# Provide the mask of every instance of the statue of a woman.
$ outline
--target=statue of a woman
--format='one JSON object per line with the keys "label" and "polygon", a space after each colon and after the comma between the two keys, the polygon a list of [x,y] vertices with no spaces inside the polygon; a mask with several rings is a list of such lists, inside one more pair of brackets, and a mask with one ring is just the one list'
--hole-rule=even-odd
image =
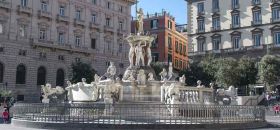
{"label": "statue of a woman", "polygon": [[129,53],[129,57],[130,67],[134,66],[133,60],[134,60],[135,53],[135,49],[136,49],[134,45],[133,44],[129,42],[130,48]]}

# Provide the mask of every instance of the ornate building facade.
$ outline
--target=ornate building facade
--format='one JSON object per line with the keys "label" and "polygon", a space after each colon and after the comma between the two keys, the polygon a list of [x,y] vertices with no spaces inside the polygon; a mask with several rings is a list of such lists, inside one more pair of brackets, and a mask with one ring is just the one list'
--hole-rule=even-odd
{"label": "ornate building facade", "polygon": [[188,3],[188,28],[189,44],[192,44],[193,52],[189,53],[190,58],[194,60],[204,56],[206,54],[214,54],[222,57],[226,56],[239,57],[246,55],[255,58],[259,58],[268,53],[275,54],[279,54],[280,40],[280,0],[186,0]]}
{"label": "ornate building facade", "polygon": [[127,55],[128,46],[123,39],[123,35],[130,33],[131,7],[134,3],[134,0],[1,0],[0,3],[0,78],[0,89],[12,90],[14,95],[20,101],[39,101],[41,92],[41,84],[50,83],[53,85],[65,86],[65,79],[71,78],[70,73],[71,64],[79,61],[91,64],[94,69],[100,74],[104,73],[110,61],[114,61],[119,72],[125,70],[124,67],[128,66]]}
{"label": "ornate building facade", "polygon": [[[188,56],[187,55],[188,51],[187,38],[180,32],[182,31],[177,31],[176,25],[175,18],[165,11],[164,11],[160,13],[150,14],[146,15],[144,19],[144,32],[156,35],[156,39],[153,42],[151,47],[152,51],[152,54],[153,62],[161,62],[165,63],[172,62],[173,64],[173,68],[178,70],[182,70],[186,68],[188,60]],[[130,32],[135,32],[135,21],[132,21],[131,27],[132,31]]]}

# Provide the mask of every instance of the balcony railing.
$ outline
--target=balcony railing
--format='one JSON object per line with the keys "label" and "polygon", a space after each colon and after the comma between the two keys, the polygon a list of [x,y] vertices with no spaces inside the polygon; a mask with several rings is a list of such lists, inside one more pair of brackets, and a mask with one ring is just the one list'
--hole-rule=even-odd
{"label": "balcony railing", "polygon": [[58,14],[57,15],[57,21],[60,22],[64,22],[69,23],[69,17]]}
{"label": "balcony railing", "polygon": [[11,6],[10,2],[6,1],[0,1],[0,8],[4,8],[5,9],[10,10]]}
{"label": "balcony railing", "polygon": [[221,10],[218,8],[213,8],[212,11],[212,13],[217,13]]}
{"label": "balcony railing", "polygon": [[90,22],[90,28],[93,29],[99,29],[100,28],[100,24],[96,22]]}
{"label": "balcony railing", "polygon": [[280,0],[270,0],[272,4],[273,3],[280,3]]}
{"label": "balcony railing", "polygon": [[80,19],[74,19],[74,26],[78,26],[76,25],[83,26],[84,28],[85,24],[85,21]]}
{"label": "balcony railing", "polygon": [[32,14],[32,8],[28,7],[29,6],[24,6],[18,5],[17,8],[18,13],[24,13],[30,15]]}
{"label": "balcony railing", "polygon": [[230,25],[232,29],[236,28],[240,28],[240,24],[236,25],[238,24],[232,24]]}
{"label": "balcony railing", "polygon": [[196,33],[205,33],[205,29],[196,29]]}
{"label": "balcony railing", "polygon": [[50,20],[52,19],[51,13],[46,11],[38,10],[38,16],[39,18],[44,17]]}
{"label": "balcony railing", "polygon": [[260,25],[262,24],[262,20],[258,20],[260,21],[251,21],[251,25],[253,26]]}
{"label": "balcony railing", "polygon": [[198,15],[201,16],[201,15],[205,15],[205,11],[198,11]]}
{"label": "balcony railing", "polygon": [[110,26],[106,26],[105,24],[104,29],[104,31],[109,32],[114,32],[114,28]]}
{"label": "balcony railing", "polygon": [[271,20],[271,23],[276,23],[280,22],[280,18],[271,18],[270,22]]}
{"label": "balcony railing", "polygon": [[261,4],[261,0],[260,0],[257,2],[256,2],[253,0],[251,2],[252,7],[253,6],[260,5]]}
{"label": "balcony railing", "polygon": [[220,31],[221,29],[221,27],[219,26],[215,27],[211,27],[211,31]]}

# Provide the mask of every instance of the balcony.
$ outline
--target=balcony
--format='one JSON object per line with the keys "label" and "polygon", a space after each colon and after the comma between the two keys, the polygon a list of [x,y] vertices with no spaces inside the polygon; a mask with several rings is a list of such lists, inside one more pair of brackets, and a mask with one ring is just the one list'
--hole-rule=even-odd
{"label": "balcony", "polygon": [[90,22],[89,28],[90,27],[92,29],[98,29],[99,31],[100,27],[100,23],[99,25],[97,22]]}
{"label": "balcony", "polygon": [[262,24],[262,20],[258,20],[260,21],[251,21],[251,25],[254,26],[261,25]]}
{"label": "balcony", "polygon": [[49,19],[47,20],[52,20],[52,18],[51,13],[46,11],[38,10],[38,17],[41,18],[43,17]]}
{"label": "balcony", "polygon": [[57,44],[53,41],[44,40],[36,39],[31,39],[30,41],[30,45],[34,48],[49,48],[54,51],[57,50],[61,50],[68,51],[70,53],[81,53],[87,55],[87,56],[91,54],[90,49],[89,51],[87,47],[75,47],[69,44]]}
{"label": "balcony", "polygon": [[240,28],[240,24],[231,24],[230,27],[231,25],[231,29]]}
{"label": "balcony", "polygon": [[198,34],[203,33],[205,33],[205,29],[201,30],[200,29],[196,29],[196,33]]}
{"label": "balcony", "polygon": [[56,18],[58,22],[65,22],[67,25],[69,22],[69,17],[57,14],[57,18]]}
{"label": "balcony", "polygon": [[260,2],[256,2],[253,0],[251,2],[252,7],[253,6],[261,5],[261,0],[258,1]]}
{"label": "balcony", "polygon": [[205,11],[200,11],[202,12],[198,12],[198,16],[200,16],[205,15]]}
{"label": "balcony", "polygon": [[280,0],[270,0],[272,4],[273,3],[280,3]]}
{"label": "balcony", "polygon": [[80,19],[74,19],[74,26],[80,26],[84,27],[85,25],[85,21]]}
{"label": "balcony", "polygon": [[271,23],[279,23],[280,22],[280,18],[272,18],[270,19]]}
{"label": "balcony", "polygon": [[240,8],[240,4],[235,4],[237,5],[232,5],[232,10],[239,9]]}
{"label": "balcony", "polygon": [[8,12],[10,10],[11,6],[10,2],[6,1],[0,1],[0,8],[6,9]]}
{"label": "balcony", "polygon": [[219,26],[215,27],[211,27],[211,31],[213,32],[222,30],[221,29],[221,27]]}
{"label": "balcony", "polygon": [[105,32],[110,32],[114,33],[114,28],[110,26],[106,26],[105,24],[104,29]]}
{"label": "balcony", "polygon": [[117,29],[118,36],[119,35],[123,35],[127,33],[127,31],[123,29]]}
{"label": "balcony", "polygon": [[213,8],[212,11],[212,13],[216,13],[220,12],[219,8]]}
{"label": "balcony", "polygon": [[29,15],[30,17],[32,14],[32,8],[25,6],[18,5],[17,7],[17,11],[19,14],[24,13]]}

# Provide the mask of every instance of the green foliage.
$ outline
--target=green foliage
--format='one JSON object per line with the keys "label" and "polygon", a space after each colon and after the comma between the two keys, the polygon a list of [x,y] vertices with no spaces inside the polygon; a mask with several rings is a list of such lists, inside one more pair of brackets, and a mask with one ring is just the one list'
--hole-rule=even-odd
{"label": "green foliage", "polygon": [[206,73],[208,73],[206,74],[211,77],[208,78],[214,79],[216,73],[219,67],[220,66],[217,66],[219,60],[217,59],[215,59],[215,57],[211,55],[210,55],[206,57],[200,62],[200,66],[204,69],[202,70]]}
{"label": "green foliage", "polygon": [[180,71],[180,76],[185,75],[186,77],[186,84],[189,85],[193,86],[197,85],[197,81],[200,80],[202,80],[204,85],[206,85],[210,84],[210,83],[213,79],[212,77],[205,72],[203,70],[202,66],[198,63],[191,63],[187,69],[183,71]]}
{"label": "green foliage", "polygon": [[238,72],[237,70],[239,77],[239,79],[237,85],[242,86],[248,86],[250,84],[255,84],[257,80],[258,69],[256,68],[255,61],[247,57],[243,57],[239,60],[238,65]]}
{"label": "green foliage", "polygon": [[11,91],[7,91],[2,89],[0,89],[0,97],[12,97],[12,92]]}
{"label": "green foliage", "polygon": [[78,62],[74,63],[73,62],[71,66],[72,74],[71,72],[72,77],[71,82],[78,83],[76,82],[81,82],[82,77],[83,78],[86,78],[87,82],[89,83],[93,81],[94,80],[94,76],[96,72],[94,69],[92,69],[91,65],[86,63]]}
{"label": "green foliage", "polygon": [[[269,55],[267,55],[263,57],[260,63],[260,77],[263,82],[267,85],[271,86],[278,82],[280,77],[280,62],[279,58],[275,57],[277,56]],[[270,90],[272,90],[271,88]]]}
{"label": "green foliage", "polygon": [[226,58],[222,59],[218,59],[217,68],[218,66],[217,72],[215,74],[215,78],[217,82],[225,87],[229,87],[231,85],[236,85],[238,81],[238,72],[237,68],[238,64],[236,60],[232,58]]}

